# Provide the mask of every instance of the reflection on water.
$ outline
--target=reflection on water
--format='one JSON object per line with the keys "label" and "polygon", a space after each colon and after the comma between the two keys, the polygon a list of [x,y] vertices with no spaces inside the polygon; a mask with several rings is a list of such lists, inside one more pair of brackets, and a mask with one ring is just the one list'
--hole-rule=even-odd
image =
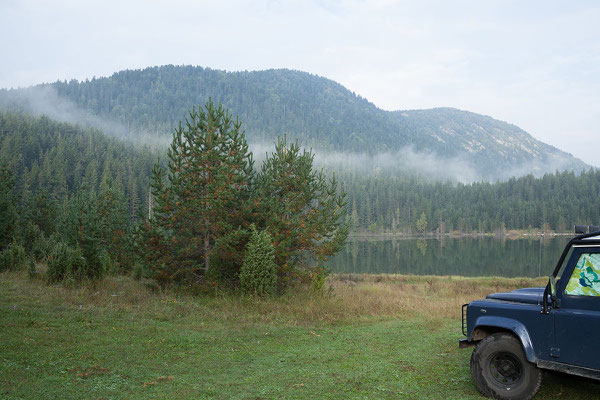
{"label": "reflection on water", "polygon": [[482,238],[404,239],[370,239],[358,238],[350,239],[345,248],[328,261],[333,273],[389,273],[431,275],[492,276],[515,277],[533,277],[550,275],[570,237],[559,237],[543,239],[519,239],[513,240],[486,237]]}

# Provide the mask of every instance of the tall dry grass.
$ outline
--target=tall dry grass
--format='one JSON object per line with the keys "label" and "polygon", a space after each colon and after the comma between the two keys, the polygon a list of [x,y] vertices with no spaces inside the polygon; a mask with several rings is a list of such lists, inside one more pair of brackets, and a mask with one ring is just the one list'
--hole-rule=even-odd
{"label": "tall dry grass", "polygon": [[193,321],[204,323],[233,324],[264,323],[302,325],[309,324],[330,324],[378,319],[382,320],[421,316],[427,320],[438,319],[460,319],[461,305],[472,300],[485,297],[489,293],[545,284],[544,278],[471,278],[448,276],[374,275],[334,275],[329,277],[328,284],[331,289],[326,293],[314,293],[309,289],[298,288],[281,296],[261,298],[241,296],[235,293],[223,292],[212,295],[194,295],[174,289],[154,289],[144,283],[128,277],[109,277],[96,284],[86,284],[79,287],[64,287],[60,285],[48,285],[40,280],[31,280],[22,272],[5,272],[0,275],[0,303],[33,305],[43,303],[68,311],[72,309],[83,309],[95,312],[125,312],[163,320]]}
{"label": "tall dry grass", "polygon": [[336,275],[331,278],[332,286],[339,297],[345,299],[344,304],[358,314],[391,316],[400,315],[424,315],[439,318],[461,318],[461,305],[479,298],[483,298],[490,293],[507,291],[525,287],[540,286],[545,284],[544,278],[509,278],[491,277],[473,278],[450,276],[383,275]]}

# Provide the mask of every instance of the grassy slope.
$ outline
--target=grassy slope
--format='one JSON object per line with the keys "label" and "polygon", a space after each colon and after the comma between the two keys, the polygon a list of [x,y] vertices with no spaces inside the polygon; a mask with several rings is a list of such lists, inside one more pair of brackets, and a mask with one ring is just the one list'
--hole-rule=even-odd
{"label": "grassy slope", "polygon": [[[276,299],[242,299],[228,295],[212,297],[150,292],[141,284],[126,278],[109,278],[94,288],[70,289],[28,281],[22,273],[2,273],[0,277],[0,398],[237,398],[244,399],[331,398],[480,399],[470,378],[468,364],[471,351],[457,349],[457,340],[460,336],[460,304],[496,290],[506,290],[538,283],[527,279],[480,279],[388,276],[338,277],[332,280],[334,295],[321,298],[300,293]],[[548,373],[539,398],[593,399],[600,388],[600,383]]]}

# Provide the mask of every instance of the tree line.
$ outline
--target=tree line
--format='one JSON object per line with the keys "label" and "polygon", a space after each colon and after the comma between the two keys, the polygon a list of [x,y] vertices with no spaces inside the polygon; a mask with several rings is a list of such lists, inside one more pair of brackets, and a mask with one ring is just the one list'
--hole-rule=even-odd
{"label": "tree line", "polygon": [[575,224],[596,224],[600,219],[600,170],[590,169],[579,174],[569,171],[546,174],[539,178],[529,175],[502,182],[477,182],[470,184],[428,181],[418,177],[380,171],[366,172],[361,174],[338,172],[339,181],[348,194],[349,212],[352,229],[356,231],[417,233],[433,232],[446,233],[454,231],[467,232],[494,232],[505,229],[550,229],[561,232],[570,231]]}
{"label": "tree line", "polygon": [[132,271],[134,263],[132,237],[135,220],[147,206],[149,176],[157,154],[142,147],[137,147],[107,137],[99,131],[57,122],[44,117],[36,118],[28,115],[0,113],[0,203],[0,247],[4,258],[0,263],[0,270],[25,263],[25,253],[33,260],[48,260],[48,279],[52,280],[98,278],[102,271]]}
{"label": "tree line", "polygon": [[[29,190],[30,186],[11,171],[21,168],[23,178],[33,175],[32,181],[41,187],[39,175],[31,172],[48,154],[51,161],[61,162],[52,150],[41,151],[44,134],[38,137],[33,133],[38,125],[45,126],[62,144],[65,125],[19,115],[2,115],[1,121],[7,149],[1,154],[30,154],[27,164],[21,155],[3,161],[0,200],[6,204],[2,217],[0,270],[24,262],[35,266],[18,255],[29,254],[31,260],[42,259],[47,262],[46,278],[50,281],[97,279],[107,272],[130,272],[152,278],[162,284],[181,283],[240,286],[249,291],[269,293],[286,288],[298,281],[321,281],[327,271],[320,264],[341,248],[347,235],[345,194],[337,192],[337,183],[313,168],[314,155],[283,137],[278,140],[273,153],[265,159],[260,169],[256,169],[239,121],[234,121],[226,109],[209,101],[204,108],[192,109],[187,120],[175,130],[165,166],[157,160],[152,169],[147,214],[139,211],[134,218],[131,204],[136,197],[135,192],[128,193],[115,177],[111,172],[109,160],[116,156],[105,157],[104,171],[99,182],[95,173],[86,174],[87,168],[78,168],[80,187],[74,189],[69,175],[57,176],[58,183],[39,193],[40,202],[18,201],[17,193]],[[83,137],[89,144],[101,139],[93,131],[80,133],[71,137],[76,142]],[[89,160],[82,161],[80,152],[61,152],[61,156],[72,156],[74,165],[91,164]],[[129,157],[135,158],[135,150],[129,147]],[[146,155],[138,155],[143,165]],[[39,151],[26,151],[30,147]]]}

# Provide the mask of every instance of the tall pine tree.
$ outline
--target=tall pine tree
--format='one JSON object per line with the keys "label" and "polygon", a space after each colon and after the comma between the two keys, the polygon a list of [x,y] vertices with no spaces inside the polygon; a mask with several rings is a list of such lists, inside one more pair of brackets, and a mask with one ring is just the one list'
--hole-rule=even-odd
{"label": "tall pine tree", "polygon": [[[192,109],[183,128],[181,124],[174,132],[172,144],[168,152],[169,163],[166,171],[158,165],[154,168],[152,179],[152,192],[155,201],[152,218],[145,224],[147,233],[154,232],[146,239],[146,249],[157,255],[150,262],[155,276],[162,281],[188,279],[204,279],[214,265],[212,259],[216,246],[235,251],[235,246],[228,246],[228,238],[243,227],[248,208],[248,203],[253,172],[253,162],[240,122],[233,119],[220,103],[217,107],[210,99],[204,108]],[[238,259],[241,265],[244,249],[242,245]]]}

